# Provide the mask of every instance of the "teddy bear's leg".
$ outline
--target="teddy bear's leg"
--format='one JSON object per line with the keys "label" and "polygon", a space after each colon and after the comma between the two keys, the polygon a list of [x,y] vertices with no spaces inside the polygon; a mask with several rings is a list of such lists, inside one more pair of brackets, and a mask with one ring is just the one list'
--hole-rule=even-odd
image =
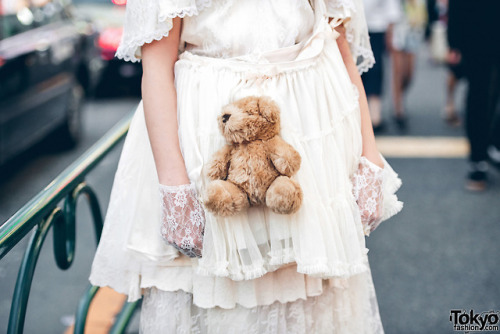
{"label": "teddy bear's leg", "polygon": [[228,181],[221,180],[217,180],[210,183],[207,188],[207,194],[206,199],[204,202],[205,207],[214,214],[222,216],[231,216],[249,207],[249,201],[245,192],[234,184]]}
{"label": "teddy bear's leg", "polygon": [[291,214],[297,212],[301,205],[303,196],[301,188],[297,182],[285,176],[280,176],[275,179],[266,192],[266,205],[274,212],[282,214]]}

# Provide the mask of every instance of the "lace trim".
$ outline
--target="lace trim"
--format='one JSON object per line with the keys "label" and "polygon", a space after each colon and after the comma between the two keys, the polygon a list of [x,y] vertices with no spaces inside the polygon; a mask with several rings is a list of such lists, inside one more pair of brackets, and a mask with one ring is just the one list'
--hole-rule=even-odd
{"label": "lace trim", "polygon": [[324,278],[350,277],[356,275],[366,272],[370,269],[366,264],[366,251],[359,259],[349,263],[337,261],[338,262],[328,262],[327,258],[322,261],[318,260],[313,262],[300,260],[295,257],[293,259],[287,258],[286,261],[278,262],[281,258],[277,257],[273,258],[274,266],[268,261],[253,265],[243,271],[231,271],[228,267],[228,261],[211,264],[208,266],[201,263],[194,269],[195,273],[201,276],[206,276],[227,277],[234,281],[253,280],[261,277],[270,272],[272,272],[283,266],[293,263],[297,263],[297,272],[303,274]]}
{"label": "lace trim", "polygon": [[335,1],[327,1],[326,5],[327,9],[327,14],[331,12],[336,11],[340,9],[346,10],[351,10],[356,13],[356,7],[352,0],[337,0]]}
{"label": "lace trim", "polygon": [[383,206],[384,209],[382,213],[381,221],[385,221],[398,213],[402,210],[403,206],[403,202],[399,201],[397,196],[394,194],[398,191],[402,184],[402,182],[397,173],[392,169],[384,159],[385,168],[384,166],[384,182],[382,191],[384,203]]}
{"label": "lace trim", "polygon": [[158,41],[165,37],[168,37],[169,33],[173,26],[172,19],[176,17],[185,18],[183,17],[198,15],[200,11],[212,5],[212,0],[196,0],[196,3],[190,6],[180,8],[170,12],[162,13],[161,8],[157,18],[157,26],[155,30],[137,37],[131,38],[123,39],[115,55],[117,58],[132,62],[140,62],[141,60],[139,48],[146,44],[150,43],[154,41]]}
{"label": "lace trim", "polygon": [[197,0],[195,4],[190,6],[178,9],[168,13],[160,13],[157,19],[161,22],[177,17],[183,18],[187,16],[193,16],[198,15],[200,11],[211,6],[213,2],[210,0]]}
{"label": "lace trim", "polygon": [[354,42],[354,29],[350,29],[348,28],[346,32],[346,38],[351,48],[351,52],[357,64],[358,72],[361,74],[369,71],[375,64],[375,60],[372,49],[361,45],[357,45]]}
{"label": "lace trim", "polygon": [[[356,3],[352,0],[327,0],[326,4],[327,10],[326,15],[334,19],[333,23],[334,27],[341,24],[346,19],[350,16],[350,20],[346,21],[345,27],[346,29],[346,39],[348,42],[359,73],[361,74],[368,71],[375,63],[375,59],[371,48],[365,17],[362,9],[357,8]],[[362,6],[361,2],[359,5]]]}
{"label": "lace trim", "polygon": [[361,156],[358,170],[353,177],[353,194],[358,204],[360,211],[365,235],[367,236],[380,225],[380,223],[398,213],[403,208],[403,203],[399,201],[395,193],[400,187],[402,183],[398,176],[385,160],[383,157],[384,167],[382,168],[374,164],[364,157]]}
{"label": "lace trim", "polygon": [[167,31],[164,29],[159,29],[151,33],[141,37],[136,38],[130,41],[125,44],[122,43],[117,50],[115,54],[117,58],[134,63],[142,60],[136,56],[137,49],[141,47],[145,44],[148,44],[154,41],[158,41],[167,36],[168,38],[169,32],[172,28],[173,24],[171,22],[168,24]]}
{"label": "lace trim", "polygon": [[366,72],[373,67],[375,63],[375,59],[371,47],[369,40],[369,36],[367,33],[362,36],[367,41],[361,41],[358,43],[356,43],[355,38],[356,31],[352,24],[346,24],[346,39],[350,46],[351,52],[356,62],[359,73],[361,74]]}
{"label": "lace trim", "polygon": [[166,242],[174,247],[180,252],[190,257],[201,257],[205,220],[204,211],[197,198],[195,184],[189,184],[177,186],[167,186],[160,184],[159,186],[161,210],[161,226],[160,231],[161,235]]}
{"label": "lace trim", "polygon": [[191,184],[187,184],[176,186],[169,186],[161,184],[159,185],[160,189],[163,193],[175,194],[181,192],[196,191],[196,189],[193,183],[189,183]]}
{"label": "lace trim", "polygon": [[[296,299],[280,298],[273,302],[249,307],[238,304],[219,308],[207,307],[199,305],[199,294],[181,291],[166,291],[155,288],[145,289],[140,324],[140,331],[145,334],[156,333],[245,333],[249,334],[268,333],[280,334],[295,333],[360,333],[383,334],[374,287],[370,273],[347,279],[337,279],[319,282],[307,278],[305,283],[317,286],[315,293],[307,293]],[[306,289],[300,285],[276,282],[276,284],[286,297],[293,288],[294,291]],[[215,296],[226,293],[230,295],[231,291],[214,290]],[[265,291],[259,291],[258,297]]]}

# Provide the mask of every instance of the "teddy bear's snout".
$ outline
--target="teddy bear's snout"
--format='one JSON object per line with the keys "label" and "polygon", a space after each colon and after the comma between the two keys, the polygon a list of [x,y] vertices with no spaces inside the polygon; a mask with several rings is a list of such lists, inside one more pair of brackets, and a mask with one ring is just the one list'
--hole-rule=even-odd
{"label": "teddy bear's snout", "polygon": [[231,114],[227,114],[227,113],[223,115],[222,116],[222,122],[225,123],[228,121],[231,116]]}

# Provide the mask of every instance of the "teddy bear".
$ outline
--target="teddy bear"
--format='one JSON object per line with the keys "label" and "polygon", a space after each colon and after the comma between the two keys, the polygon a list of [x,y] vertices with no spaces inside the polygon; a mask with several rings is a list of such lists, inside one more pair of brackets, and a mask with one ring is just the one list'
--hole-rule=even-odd
{"label": "teddy bear", "polygon": [[213,181],[207,186],[204,204],[207,209],[215,215],[224,216],[234,215],[246,209],[250,206],[265,205],[273,211],[280,214],[291,214],[296,212],[301,206],[303,195],[300,185],[291,178],[300,168],[301,160],[299,153],[279,136],[280,130],[280,110],[277,104],[269,97],[263,96],[250,96],[238,100],[223,107],[222,112],[217,119],[220,131],[227,142],[225,146],[214,154],[213,159],[207,166],[207,176]]}

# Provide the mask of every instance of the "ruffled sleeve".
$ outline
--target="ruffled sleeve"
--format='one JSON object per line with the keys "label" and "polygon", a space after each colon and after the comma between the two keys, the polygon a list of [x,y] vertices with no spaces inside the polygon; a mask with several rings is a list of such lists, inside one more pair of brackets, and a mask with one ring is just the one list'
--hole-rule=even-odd
{"label": "ruffled sleeve", "polygon": [[366,72],[374,65],[375,61],[371,47],[365,15],[363,1],[361,0],[324,0],[325,4],[326,16],[332,18],[330,24],[335,27],[343,23],[346,29],[346,38],[350,46],[351,52],[360,73]]}
{"label": "ruffled sleeve", "polygon": [[365,235],[367,236],[380,225],[380,223],[388,219],[402,210],[403,203],[397,199],[396,191],[401,187],[401,181],[398,176],[384,158],[381,157],[384,164],[383,168],[371,162],[366,158],[362,156],[360,159],[359,167],[352,177],[353,187],[353,194],[360,210],[362,224]]}
{"label": "ruffled sleeve", "polygon": [[116,53],[116,57],[127,61],[136,62],[141,60],[141,47],[145,44],[150,43],[154,40],[159,40],[168,35],[173,26],[172,19],[176,17],[181,17],[197,15],[203,8],[207,7],[211,4],[211,0],[127,0],[126,13],[123,29],[123,35],[119,46]]}
{"label": "ruffled sleeve", "polygon": [[402,185],[402,182],[398,175],[384,158],[382,158],[384,163],[383,174],[383,181],[382,194],[383,202],[382,206],[383,208],[381,217],[381,221],[385,221],[398,213],[402,210],[403,206],[403,202],[399,201],[396,193]]}

